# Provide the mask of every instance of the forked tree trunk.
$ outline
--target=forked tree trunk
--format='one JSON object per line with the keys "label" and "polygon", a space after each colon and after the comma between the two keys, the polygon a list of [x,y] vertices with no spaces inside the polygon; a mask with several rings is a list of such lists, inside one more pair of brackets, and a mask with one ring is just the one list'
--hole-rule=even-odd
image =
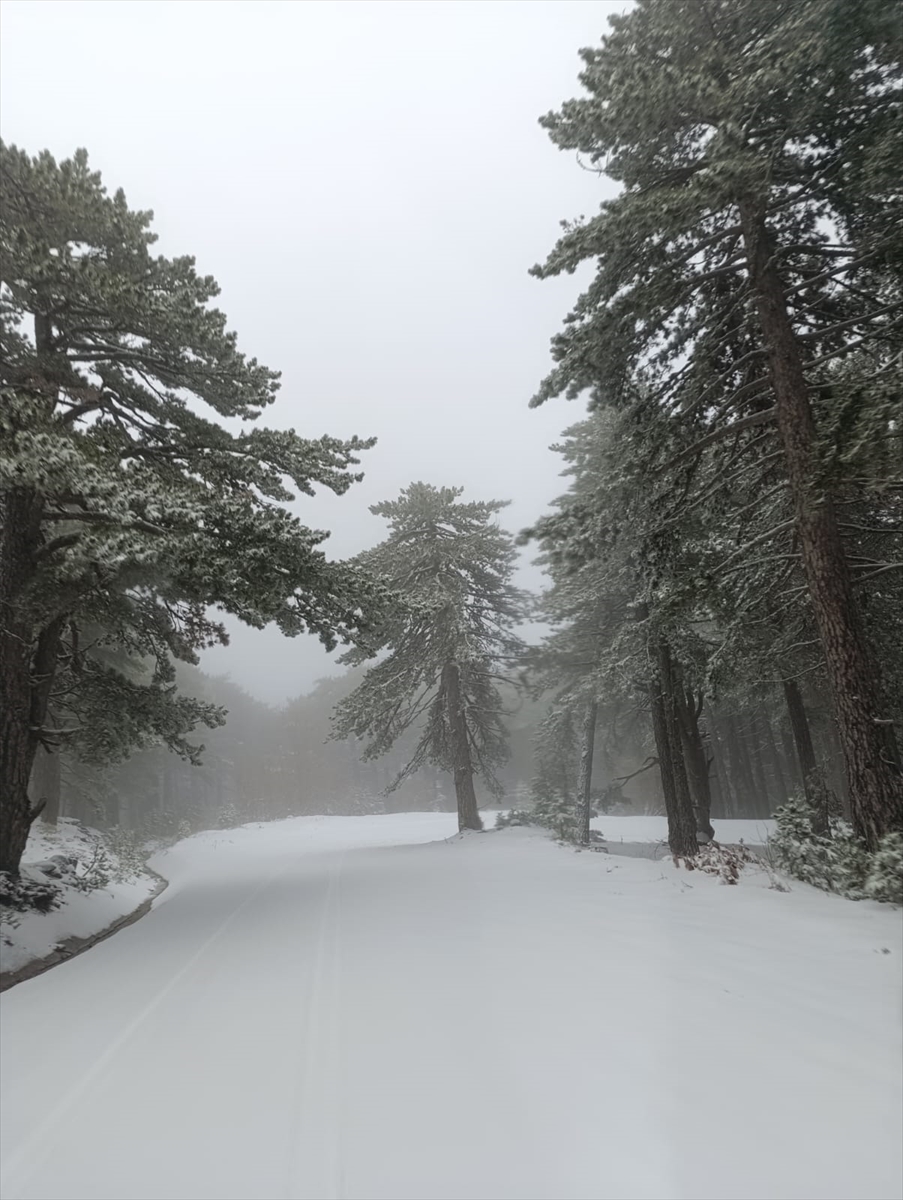
{"label": "forked tree trunk", "polygon": [[838,729],[844,753],[854,827],[872,851],[886,832],[903,827],[903,776],[888,749],[879,672],[867,649],[831,495],[820,485],[814,422],[800,347],[787,311],[783,285],[776,265],[775,248],[760,205],[744,198],[739,206],[751,282],[760,321],[793,506],[803,569],[824,656]]}
{"label": "forked tree trunk", "polygon": [[445,664],[442,674],[442,682],[446,699],[446,707],[452,744],[454,780],[457,805],[459,830],[481,830],[483,826],[477,804],[473,780],[473,772],[468,729],[460,692],[459,666],[452,660]]}
{"label": "forked tree trunk", "polygon": [[580,768],[577,793],[578,800],[577,825],[577,840],[579,844],[586,845],[590,842],[591,797],[592,779],[595,739],[598,711],[598,703],[594,697],[587,705],[584,718]]}

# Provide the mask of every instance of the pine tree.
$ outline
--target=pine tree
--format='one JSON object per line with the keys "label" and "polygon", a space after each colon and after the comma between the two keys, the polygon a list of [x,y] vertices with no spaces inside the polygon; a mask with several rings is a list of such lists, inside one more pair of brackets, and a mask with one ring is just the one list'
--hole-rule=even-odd
{"label": "pine tree", "polygon": [[[417,733],[416,746],[392,785],[397,786],[429,762],[453,774],[460,829],[482,829],[473,780],[477,773],[494,794],[502,794],[495,771],[508,757],[503,702],[498,687],[521,645],[513,630],[523,611],[523,598],[511,583],[515,554],[513,539],[494,522],[503,502],[459,502],[462,488],[440,488],[414,482],[396,500],[374,505],[371,511],[389,521],[389,535],[378,547],[359,556],[360,565],[398,595],[400,601],[374,634],[387,656],[369,670],[359,687],[336,707],[334,737],[367,737],[366,759],[383,755],[408,730]],[[353,648],[343,660],[358,664],[365,653]]]}
{"label": "pine tree", "polygon": [[209,608],[221,608],[257,628],[274,621],[288,636],[310,629],[329,646],[360,635],[372,596],[358,570],[328,562],[319,545],[326,535],[306,528],[284,508],[293,487],[310,494],[317,483],[342,494],[356,477],[348,470],[367,441],[306,440],[294,433],[256,427],[232,432],[219,419],[252,423],[275,398],[279,376],[240,352],[222,313],[209,305],[219,290],[213,278],[196,274],[193,259],[152,256],[151,213],[131,211],[121,190],[110,197],[82,151],[59,165],[46,151],[36,158],[0,143],[2,286],[2,404],[0,422],[0,869],[17,871],[32,816],[26,789],[38,744],[49,736],[47,716],[61,664],[71,673],[88,669],[82,628],[92,622],[118,650],[154,666],[146,687],[113,670],[94,679],[121,710],[116,719],[146,727],[159,719],[172,689],[172,658],[192,661],[199,648],[226,637]]}
{"label": "pine tree", "polygon": [[875,0],[852,7],[843,0],[640,0],[633,11],[611,19],[612,31],[599,49],[583,50],[586,98],[569,102],[542,121],[559,147],[579,150],[624,186],[595,218],[570,225],[538,276],[571,271],[587,259],[598,262],[596,277],[553,344],[557,365],[533,401],[588,390],[617,404],[639,371],[650,371],[659,409],[674,423],[696,432],[695,452],[724,439],[745,442],[753,430],[774,439],[788,484],[792,523],[844,752],[855,828],[873,851],[884,833],[903,824],[903,783],[878,669],[853,583],[867,574],[845,548],[836,492],[823,467],[824,403],[845,413],[845,440],[897,438],[889,406],[903,326],[903,223],[893,145],[900,115],[901,41],[892,5]]}
{"label": "pine tree", "polygon": [[578,805],[580,733],[573,710],[566,705],[554,704],[538,726],[534,743],[534,775],[531,782],[532,808],[532,820],[554,831],[559,838],[572,841],[579,839],[581,831],[578,821]]}
{"label": "pine tree", "polygon": [[[543,553],[539,560],[552,575],[553,585],[545,599],[548,616],[559,625],[544,646],[544,680],[559,688],[559,701],[576,696],[588,735],[593,727],[591,704],[601,696],[649,710],[667,809],[670,847],[676,856],[689,857],[696,851],[696,826],[709,831],[709,802],[691,791],[680,721],[682,692],[669,643],[680,635],[682,647],[689,645],[687,587],[680,584],[683,565],[657,551],[660,517],[656,494],[645,487],[644,462],[645,426],[609,408],[599,408],[585,421],[567,430],[559,449],[566,459],[572,487],[525,536],[536,538]],[[586,774],[582,775],[580,836],[587,827]],[[583,736],[583,749],[588,749],[589,736]]]}

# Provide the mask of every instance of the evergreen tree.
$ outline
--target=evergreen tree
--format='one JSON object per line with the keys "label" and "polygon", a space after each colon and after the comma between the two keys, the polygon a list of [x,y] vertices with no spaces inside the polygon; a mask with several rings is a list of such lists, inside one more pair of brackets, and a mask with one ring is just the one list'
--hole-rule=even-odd
{"label": "evergreen tree", "polygon": [[61,663],[73,672],[88,670],[82,629],[91,622],[122,652],[154,666],[144,684],[111,667],[96,672],[95,684],[122,710],[115,719],[145,727],[161,720],[173,680],[172,658],[192,661],[198,649],[226,636],[208,610],[215,606],[258,628],[273,621],[289,636],[310,629],[328,645],[360,636],[370,595],[358,569],[328,562],[319,545],[326,535],[305,527],[282,506],[292,498],[291,486],[310,494],[317,483],[342,494],[356,477],[348,469],[368,442],[315,439],[258,427],[232,432],[217,420],[253,422],[277,395],[278,375],[241,353],[222,313],[209,305],[219,290],[213,278],[196,274],[193,259],[152,256],[151,213],[131,211],[121,190],[110,197],[82,151],[65,163],[0,144],[2,287],[2,407],[0,421],[0,869],[17,871],[32,816],[26,789],[38,744],[48,736],[47,712]]}
{"label": "evergreen tree", "polygon": [[533,804],[532,819],[554,831],[560,839],[577,840],[582,832],[578,824],[578,788],[581,781],[579,777],[580,732],[572,709],[566,705],[554,704],[538,726],[534,743],[534,775],[530,785]]}
{"label": "evergreen tree", "polygon": [[[893,6],[878,0],[852,6],[841,0],[640,0],[633,11],[611,19],[613,31],[598,49],[583,50],[586,98],[570,101],[542,121],[559,147],[579,150],[624,186],[595,218],[570,225],[538,276],[570,271],[586,260],[598,262],[596,277],[553,344],[557,365],[533,401],[591,390],[597,402],[621,403],[638,371],[649,373],[659,412],[693,435],[691,455],[725,439],[748,448],[761,432],[776,447],[788,487],[790,517],[844,752],[855,828],[873,851],[884,833],[903,824],[903,787],[888,701],[853,584],[895,562],[859,563],[844,540],[840,498],[825,464],[832,432],[838,458],[863,441],[898,438],[893,395],[903,324],[903,226],[894,143],[900,118],[901,40]],[[899,462],[885,456],[884,486],[899,486]]]}
{"label": "evergreen tree", "polygon": [[[472,777],[478,774],[495,795],[501,792],[496,773],[508,756],[503,702],[498,686],[521,645],[513,630],[524,609],[521,594],[510,584],[515,558],[513,540],[494,520],[503,502],[460,502],[462,488],[440,488],[414,482],[397,499],[372,506],[371,511],[389,521],[389,535],[378,547],[361,555],[358,563],[400,597],[396,610],[388,613],[374,636],[387,655],[369,670],[358,688],[336,707],[335,737],[367,737],[366,759],[383,755],[408,730],[417,732],[416,746],[394,780],[394,787],[429,762],[453,774],[460,829],[482,829]],[[353,648],[344,658],[353,664],[363,660],[365,652]]]}
{"label": "evergreen tree", "polygon": [[[644,426],[610,409],[598,409],[587,420],[568,430],[559,449],[566,459],[572,487],[525,536],[536,538],[542,551],[540,559],[554,581],[546,600],[549,615],[558,626],[544,646],[546,680],[560,682],[559,696],[578,696],[584,725],[582,756],[588,769],[590,736],[596,726],[593,706],[600,696],[649,709],[668,816],[671,852],[687,858],[696,852],[696,826],[709,831],[709,803],[698,791],[692,797],[681,728],[682,693],[669,644],[680,637],[682,647],[689,644],[687,606],[678,583],[681,566],[655,552],[659,518],[655,492],[646,490],[643,468]],[[580,837],[588,836],[588,770],[581,771]]]}

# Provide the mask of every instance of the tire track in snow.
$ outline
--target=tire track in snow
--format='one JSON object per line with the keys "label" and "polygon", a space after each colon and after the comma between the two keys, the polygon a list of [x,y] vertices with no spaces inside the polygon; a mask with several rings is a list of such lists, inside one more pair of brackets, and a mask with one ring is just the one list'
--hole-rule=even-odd
{"label": "tire track in snow", "polygon": [[340,922],[336,896],[345,858],[343,851],[330,871],[319,916],[316,945],[305,1002],[306,1011],[296,1049],[296,1080],[290,1113],[288,1158],[284,1193],[286,1200],[336,1200],[344,1195],[344,1162],[342,1132],[344,1073],[342,1060],[339,1012],[341,1001],[340,976]]}
{"label": "tire track in snow", "polygon": [[54,1133],[57,1128],[92,1085],[102,1078],[116,1056],[132,1039],[149,1018],[192,970],[212,946],[216,944],[240,914],[252,904],[263,892],[286,874],[292,864],[289,863],[259,884],[244,900],[237,905],[170,980],[153,997],[124,1028],[94,1063],[35,1127],[0,1168],[0,1196],[10,1196],[30,1179],[34,1172],[31,1162],[40,1158],[40,1148]]}

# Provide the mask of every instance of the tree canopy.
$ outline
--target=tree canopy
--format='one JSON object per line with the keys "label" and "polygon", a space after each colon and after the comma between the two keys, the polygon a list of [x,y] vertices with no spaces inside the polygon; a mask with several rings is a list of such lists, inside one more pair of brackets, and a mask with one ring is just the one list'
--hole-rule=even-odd
{"label": "tree canopy", "polygon": [[219,292],[213,277],[198,275],[193,259],[153,256],[150,212],[132,211],[121,190],[110,197],[83,151],[59,165],[46,151],[35,159],[13,146],[2,145],[2,256],[2,387],[0,480],[3,526],[0,560],[2,727],[0,756],[4,865],[16,868],[29,824],[25,790],[35,750],[40,741],[61,735],[47,728],[47,709],[64,666],[74,690],[88,677],[99,685],[98,659],[86,671],[81,628],[91,622],[103,643],[153,665],[142,683],[109,666],[102,677],[140,726],[172,690],[172,659],[194,660],[197,650],[226,636],[212,609],[225,610],[257,628],[273,621],[288,636],[311,630],[329,647],[362,636],[376,595],[356,567],[329,561],[320,546],[327,534],[309,529],[285,507],[296,491],[311,494],[317,484],[342,494],[359,476],[352,470],[371,441],[303,437],[254,424],[276,397],[279,375],[241,353],[223,314],[210,303]]}
{"label": "tree canopy", "polygon": [[[428,761],[454,774],[460,828],[480,828],[472,775],[479,774],[492,791],[499,792],[496,771],[508,757],[503,701],[497,686],[521,645],[513,629],[523,611],[522,597],[511,583],[515,554],[513,539],[494,522],[503,502],[460,502],[463,489],[413,483],[395,500],[372,506],[371,511],[389,521],[389,535],[380,545],[358,557],[360,565],[399,594],[400,601],[374,633],[386,656],[368,671],[360,686],[336,709],[336,736],[368,737],[365,758],[382,754],[408,729],[419,733],[414,752],[396,779],[400,782]],[[352,648],[344,660],[357,663],[365,652]]]}

